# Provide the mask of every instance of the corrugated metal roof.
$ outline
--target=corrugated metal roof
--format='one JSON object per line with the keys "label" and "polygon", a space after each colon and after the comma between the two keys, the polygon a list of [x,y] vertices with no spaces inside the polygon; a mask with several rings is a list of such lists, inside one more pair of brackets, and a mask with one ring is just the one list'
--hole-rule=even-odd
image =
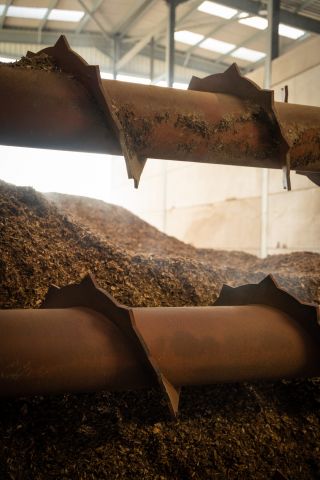
{"label": "corrugated metal roof", "polygon": [[[32,38],[38,41],[41,45],[55,34],[64,33],[71,38],[71,45],[94,48],[104,54],[104,67],[112,68],[110,57],[113,53],[113,39],[121,37],[120,56],[127,53],[138,42],[144,40],[143,48],[138,52],[140,59],[148,52],[151,37],[154,36],[158,54],[157,61],[159,61],[166,44],[166,29],[168,10],[165,0],[44,0],[20,0],[10,1],[0,0],[0,41],[5,43],[18,42]],[[266,53],[266,32],[239,23],[238,18],[227,19],[201,12],[196,8],[203,2],[195,0],[188,0],[177,7],[177,30],[187,30],[220,41]],[[204,70],[209,71],[211,66],[222,70],[236,60],[240,67],[248,68],[255,63],[233,57],[234,48],[229,55],[182,43],[176,41],[176,50],[180,65],[184,64],[189,65],[190,56]],[[320,0],[285,0],[280,2],[282,9],[303,19],[310,18],[320,21]],[[45,17],[36,19],[12,16],[12,7],[49,8]],[[83,18],[77,22],[50,19],[52,9],[83,11]],[[251,4],[258,10],[267,3],[257,0],[232,0],[231,4],[240,5]],[[297,41],[280,36],[280,50],[285,51]],[[125,71],[137,70],[138,58],[133,55],[126,64]],[[220,1],[225,4],[230,6],[230,1]],[[145,66],[141,65],[141,72],[146,70]],[[101,61],[96,54],[92,56],[98,60]],[[1,15],[1,9],[5,15]]]}

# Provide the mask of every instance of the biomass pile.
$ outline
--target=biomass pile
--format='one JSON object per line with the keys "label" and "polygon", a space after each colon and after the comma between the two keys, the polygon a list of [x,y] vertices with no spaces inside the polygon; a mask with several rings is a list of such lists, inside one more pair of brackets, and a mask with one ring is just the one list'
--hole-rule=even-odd
{"label": "biomass pile", "polygon": [[[238,384],[183,389],[180,414],[176,422],[168,418],[159,391],[85,394],[0,400],[0,479],[9,479],[138,479],[186,480],[197,479],[315,479],[320,477],[320,382],[316,379]],[[19,308],[39,306],[50,282],[61,286],[78,280],[89,270],[94,273],[100,285],[114,295],[119,301],[131,306],[164,305],[210,305],[216,300],[223,281],[238,283],[247,278],[263,277],[264,273],[274,273],[278,280],[309,301],[319,298],[319,275],[320,255],[303,253],[268,258],[262,262],[250,255],[196,249],[164,235],[123,209],[96,201],[55,195],[51,197],[55,204],[30,188],[18,188],[1,182],[0,187],[0,308]]]}
{"label": "biomass pile", "polygon": [[261,281],[267,274],[272,273],[280,286],[286,289],[304,301],[320,304],[320,255],[309,252],[299,252],[292,254],[273,255],[263,260],[247,253],[232,251],[221,251],[206,249],[198,249],[162,233],[155,228],[123,208],[115,205],[111,205],[99,200],[76,196],[50,193],[46,194],[46,198],[55,203],[58,208],[75,221],[85,226],[93,233],[109,243],[116,242],[118,246],[134,255],[139,254],[145,256],[192,258],[213,268],[223,281],[234,286],[246,283],[255,283]]}
{"label": "biomass pile", "polygon": [[41,53],[40,55],[34,55],[30,54],[29,56],[23,56],[18,60],[11,63],[6,63],[4,64],[0,62],[0,65],[5,65],[14,68],[21,68],[35,70],[44,70],[49,72],[56,71],[62,71],[56,64],[54,58],[50,56],[45,53]]}

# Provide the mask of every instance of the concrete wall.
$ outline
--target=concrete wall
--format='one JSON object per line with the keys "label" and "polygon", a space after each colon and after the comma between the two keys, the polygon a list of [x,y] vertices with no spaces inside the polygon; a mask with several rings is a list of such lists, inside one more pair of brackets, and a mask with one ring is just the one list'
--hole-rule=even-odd
{"label": "concrete wall", "polygon": [[[247,167],[238,167],[149,160],[143,175],[139,190],[135,191],[125,176],[124,162],[117,158],[113,163],[112,200],[132,210],[151,223],[170,234],[200,247],[242,250],[259,255],[260,244],[261,206],[261,170]],[[282,190],[282,175],[280,171],[270,171],[269,184],[269,210],[267,243],[269,254],[303,250],[320,251],[320,189],[303,177],[292,173],[292,192]],[[276,98],[280,100],[281,87],[289,85],[289,102],[320,106],[320,37],[316,37],[302,43],[292,50],[273,62],[273,87],[276,92]],[[263,68],[247,76],[262,86],[263,80]]]}

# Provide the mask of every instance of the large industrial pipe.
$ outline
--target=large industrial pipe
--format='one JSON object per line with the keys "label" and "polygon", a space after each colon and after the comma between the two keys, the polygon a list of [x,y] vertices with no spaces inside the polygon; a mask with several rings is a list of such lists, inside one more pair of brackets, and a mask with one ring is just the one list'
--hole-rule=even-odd
{"label": "large industrial pipe", "polygon": [[[0,144],[123,154],[126,159],[129,176],[134,178],[137,185],[147,158],[154,158],[274,168],[293,169],[312,174],[320,171],[320,108],[273,102],[273,92],[261,89],[241,75],[234,65],[223,74],[213,75],[202,80],[193,78],[187,91],[133,84],[109,80],[101,81],[98,68],[89,66],[71,50],[62,36],[55,46],[29,56],[31,67],[25,68],[24,64],[0,65],[0,87],[2,107],[0,111]],[[41,69],[41,63],[50,57],[56,68]]]}
{"label": "large industrial pipe", "polygon": [[231,289],[223,290],[217,306],[209,307],[155,308],[129,308],[119,305],[107,294],[96,286],[91,277],[87,277],[80,285],[51,291],[41,310],[0,310],[0,396],[97,390],[101,389],[116,390],[134,389],[152,386],[159,382],[167,396],[169,406],[173,413],[177,412],[180,386],[202,385],[220,382],[300,377],[320,374],[319,326],[315,307],[302,304],[278,288],[270,277],[260,284]]}

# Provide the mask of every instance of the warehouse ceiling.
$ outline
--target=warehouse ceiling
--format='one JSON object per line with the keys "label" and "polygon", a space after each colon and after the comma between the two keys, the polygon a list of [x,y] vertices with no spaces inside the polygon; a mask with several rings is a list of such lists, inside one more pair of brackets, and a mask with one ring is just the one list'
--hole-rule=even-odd
{"label": "warehouse ceiling", "polygon": [[[53,44],[62,32],[66,35],[72,47],[95,47],[110,59],[109,70],[137,74],[137,70],[132,67],[137,56],[148,57],[152,54],[155,60],[164,62],[165,54],[168,7],[165,0],[26,0],[7,1],[0,0],[0,40],[3,50],[5,44],[17,43],[47,45]],[[222,0],[218,3],[200,0],[189,0],[178,5],[176,13],[175,60],[177,65],[208,73],[214,73],[222,71],[235,61],[244,71],[250,71],[263,62],[266,55],[267,10],[267,2],[252,0]],[[281,0],[279,35],[281,54],[312,35],[320,34],[320,0]],[[0,55],[6,55],[6,51],[0,51]]]}

